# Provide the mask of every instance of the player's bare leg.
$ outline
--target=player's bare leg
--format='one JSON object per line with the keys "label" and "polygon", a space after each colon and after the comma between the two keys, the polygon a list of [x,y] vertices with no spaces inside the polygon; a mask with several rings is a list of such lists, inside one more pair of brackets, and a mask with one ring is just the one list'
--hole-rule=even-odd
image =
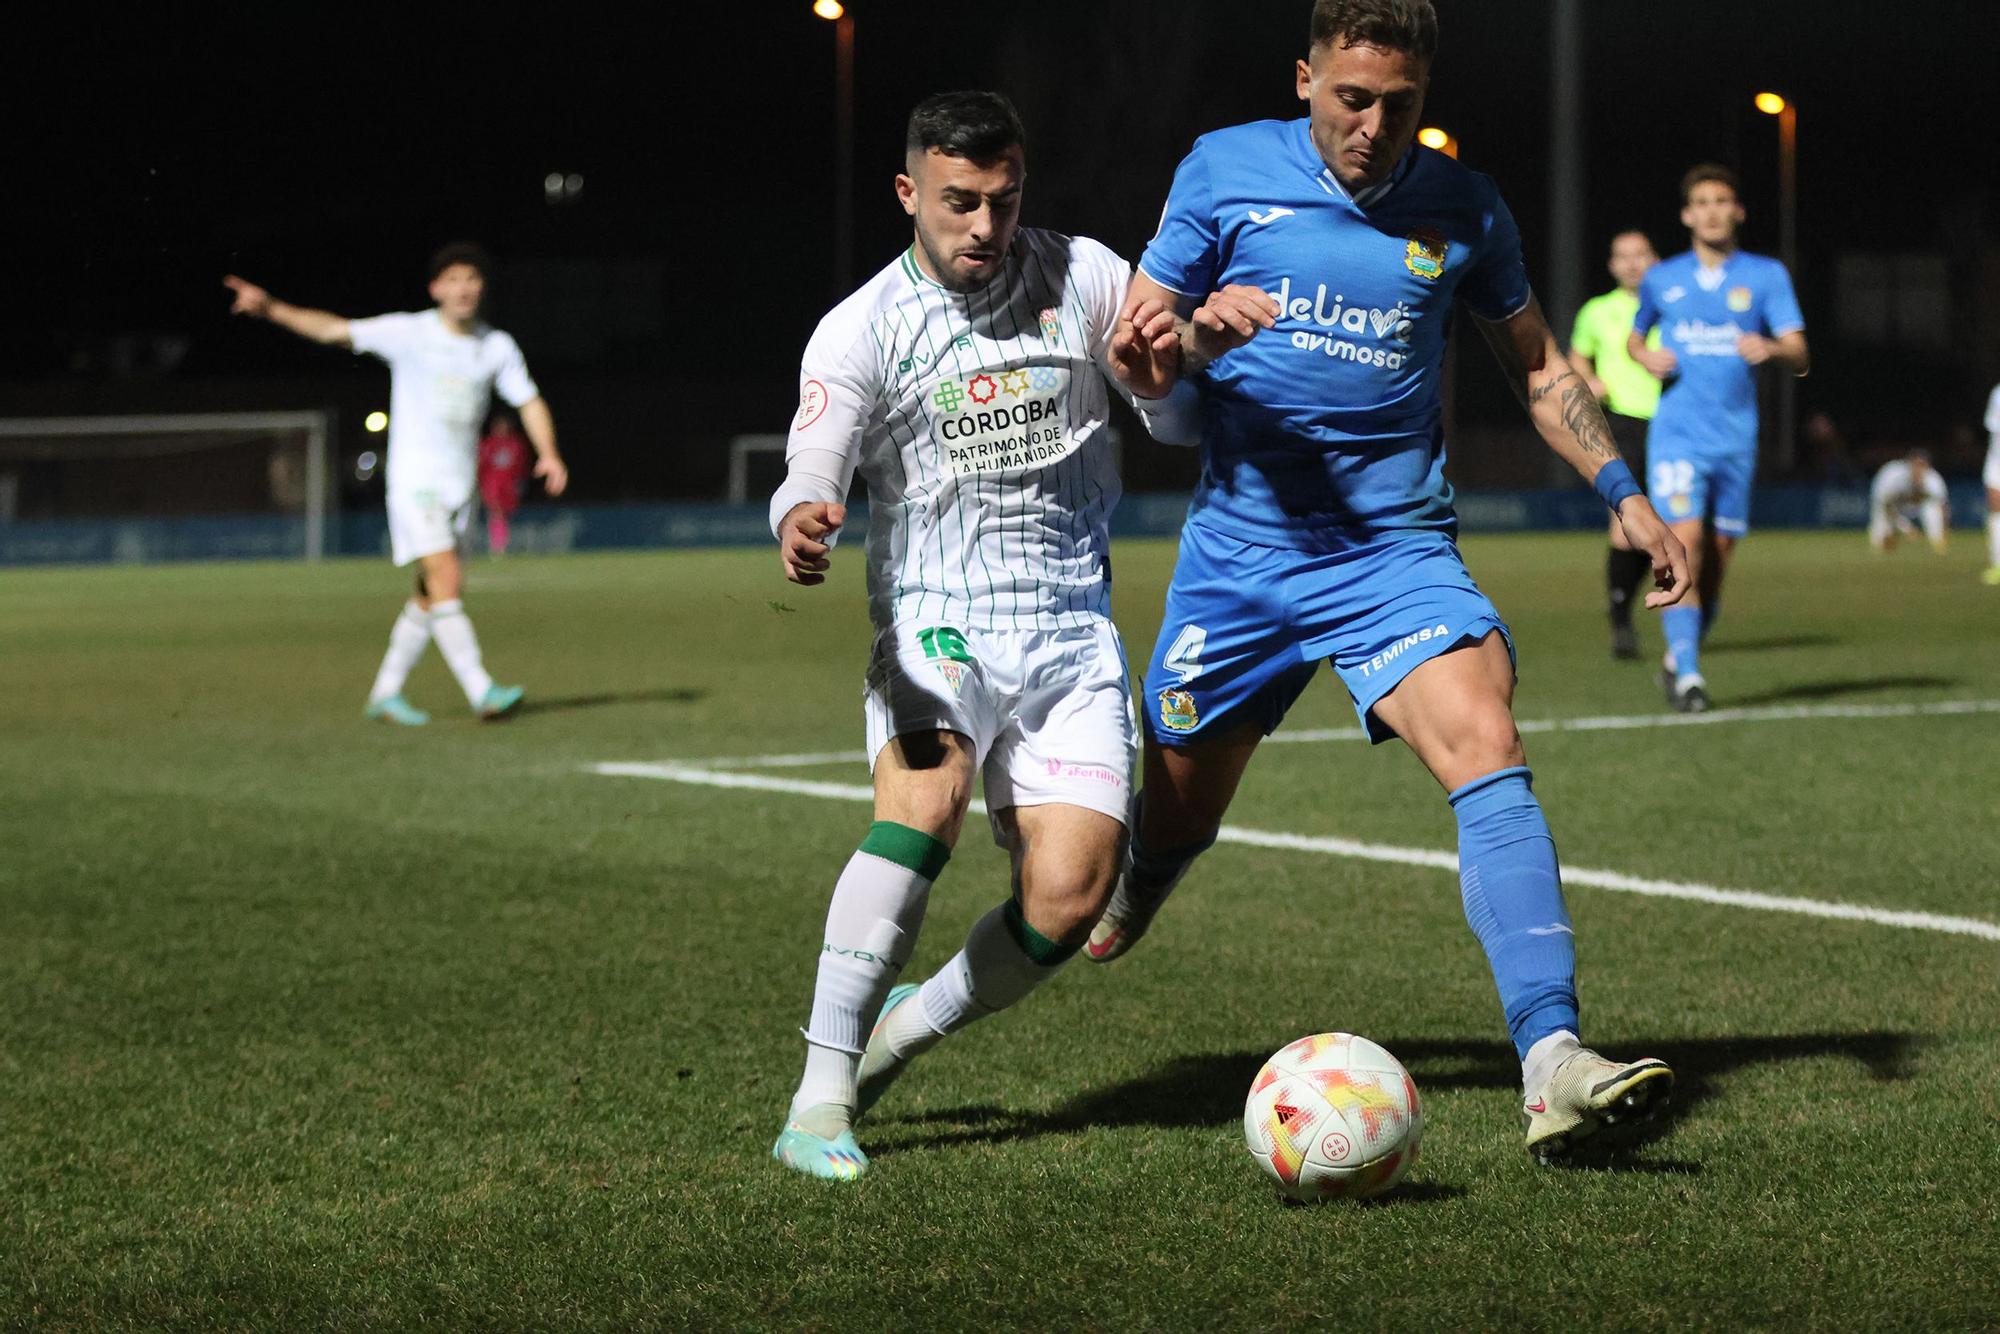
{"label": "player's bare leg", "polygon": [[996,813],[996,821],[1012,851],[1014,892],[1009,901],[980,918],[969,933],[963,949],[923,985],[905,984],[892,988],[870,1038],[860,1071],[857,1109],[865,1113],[906,1069],[909,1060],[968,1024],[1016,1004],[1049,979],[1073,956],[1102,912],[1116,878],[1125,836],[1123,823],[1101,812],[1061,802],[1011,808]]}
{"label": "player's bare leg", "polygon": [[924,731],[895,736],[877,755],[874,768],[875,822],[837,881],[829,906],[815,985],[803,1075],[772,1156],[792,1170],[827,1179],[852,1180],[867,1172],[867,1160],[852,1137],[859,1071],[869,1029],[916,944],[931,888],[958,840],[973,788],[975,749],[971,739],[954,731]]}
{"label": "player's bare leg", "polygon": [[1252,755],[1263,737],[1263,727],[1253,722],[1182,747],[1164,747],[1147,737],[1144,747],[1142,788],[1134,807],[1132,838],[1122,875],[1084,950],[1093,962],[1110,962],[1130,950],[1149,928],[1160,907],[1194,862],[1213,842]]}
{"label": "player's bare leg", "polygon": [[1580,1046],[1573,933],[1562,897],[1553,839],[1531,788],[1531,776],[1511,713],[1514,664],[1497,630],[1473,647],[1446,653],[1417,666],[1372,712],[1404,740],[1447,791],[1459,825],[1461,881],[1466,916],[1487,954],[1522,1068],[1528,1151],[1543,1162],[1559,1157],[1602,1126],[1648,1115],[1667,1098],[1674,1075],[1657,1060],[1618,1064]]}

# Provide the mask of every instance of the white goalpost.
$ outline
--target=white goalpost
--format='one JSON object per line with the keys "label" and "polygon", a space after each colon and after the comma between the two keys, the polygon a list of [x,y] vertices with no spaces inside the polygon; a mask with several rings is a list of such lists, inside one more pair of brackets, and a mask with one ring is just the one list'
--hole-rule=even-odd
{"label": "white goalpost", "polygon": [[99,530],[120,533],[108,541],[120,559],[155,560],[139,530],[153,521],[196,520],[255,529],[254,541],[274,548],[270,553],[317,561],[327,555],[335,504],[331,465],[333,413],[305,411],[0,418],[0,538],[63,530],[41,544],[59,552],[62,540],[83,543],[75,534]]}

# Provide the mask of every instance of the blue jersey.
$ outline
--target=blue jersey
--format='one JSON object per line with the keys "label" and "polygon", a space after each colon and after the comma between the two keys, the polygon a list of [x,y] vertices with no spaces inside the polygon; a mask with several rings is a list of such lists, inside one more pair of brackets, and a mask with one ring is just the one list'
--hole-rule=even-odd
{"label": "blue jersey", "polygon": [[1675,353],[1678,368],[1666,385],[1648,435],[1649,458],[1711,458],[1756,452],[1758,431],[1757,370],[1742,359],[1736,343],[1745,332],[1774,337],[1805,327],[1787,270],[1774,258],[1741,252],[1732,254],[1719,269],[1704,269],[1692,251],[1659,262],[1643,278],[1633,330],[1643,336],[1659,325],[1663,347]]}
{"label": "blue jersey", "polygon": [[1201,137],[1179,167],[1161,224],[1139,265],[1156,283],[1197,300],[1230,283],[1254,285],[1275,296],[1281,307],[1277,326],[1217,360],[1203,374],[1203,472],[1189,521],[1258,545],[1325,551],[1347,550],[1402,530],[1452,530],[1451,490],[1443,476],[1441,367],[1454,298],[1484,320],[1508,319],[1531,301],[1516,225],[1491,180],[1432,150],[1414,146],[1387,181],[1352,197],[1327,168],[1303,119],[1238,125]]}

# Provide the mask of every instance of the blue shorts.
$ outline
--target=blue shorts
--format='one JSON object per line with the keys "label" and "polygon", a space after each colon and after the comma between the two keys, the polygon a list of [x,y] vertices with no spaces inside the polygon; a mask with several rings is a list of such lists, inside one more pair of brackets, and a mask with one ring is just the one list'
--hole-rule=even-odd
{"label": "blue shorts", "polygon": [[1649,445],[1648,500],[1668,524],[1700,519],[1710,520],[1718,534],[1740,538],[1748,533],[1756,459],[1755,451],[1725,456],[1699,455],[1678,451],[1674,446],[1656,441]]}
{"label": "blue shorts", "polygon": [[1443,532],[1414,530],[1336,555],[1253,545],[1192,523],[1185,526],[1142,701],[1149,735],[1158,744],[1177,747],[1254,720],[1268,733],[1276,729],[1323,659],[1338,673],[1371,740],[1378,743],[1393,735],[1371,712],[1417,665],[1499,630],[1513,655],[1512,635],[1465,568],[1453,539]]}

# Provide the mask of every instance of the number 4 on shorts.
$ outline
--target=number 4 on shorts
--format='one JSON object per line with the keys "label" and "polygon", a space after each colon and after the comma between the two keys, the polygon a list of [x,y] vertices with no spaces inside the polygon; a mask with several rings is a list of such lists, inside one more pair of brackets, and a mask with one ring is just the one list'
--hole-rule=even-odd
{"label": "number 4 on shorts", "polygon": [[1176,637],[1169,649],[1164,662],[1166,669],[1175,673],[1184,685],[1202,673],[1200,658],[1205,646],[1206,632],[1204,628],[1190,623]]}
{"label": "number 4 on shorts", "polygon": [[963,636],[959,630],[947,626],[922,630],[916,636],[928,659],[948,659],[969,664],[973,660]]}

